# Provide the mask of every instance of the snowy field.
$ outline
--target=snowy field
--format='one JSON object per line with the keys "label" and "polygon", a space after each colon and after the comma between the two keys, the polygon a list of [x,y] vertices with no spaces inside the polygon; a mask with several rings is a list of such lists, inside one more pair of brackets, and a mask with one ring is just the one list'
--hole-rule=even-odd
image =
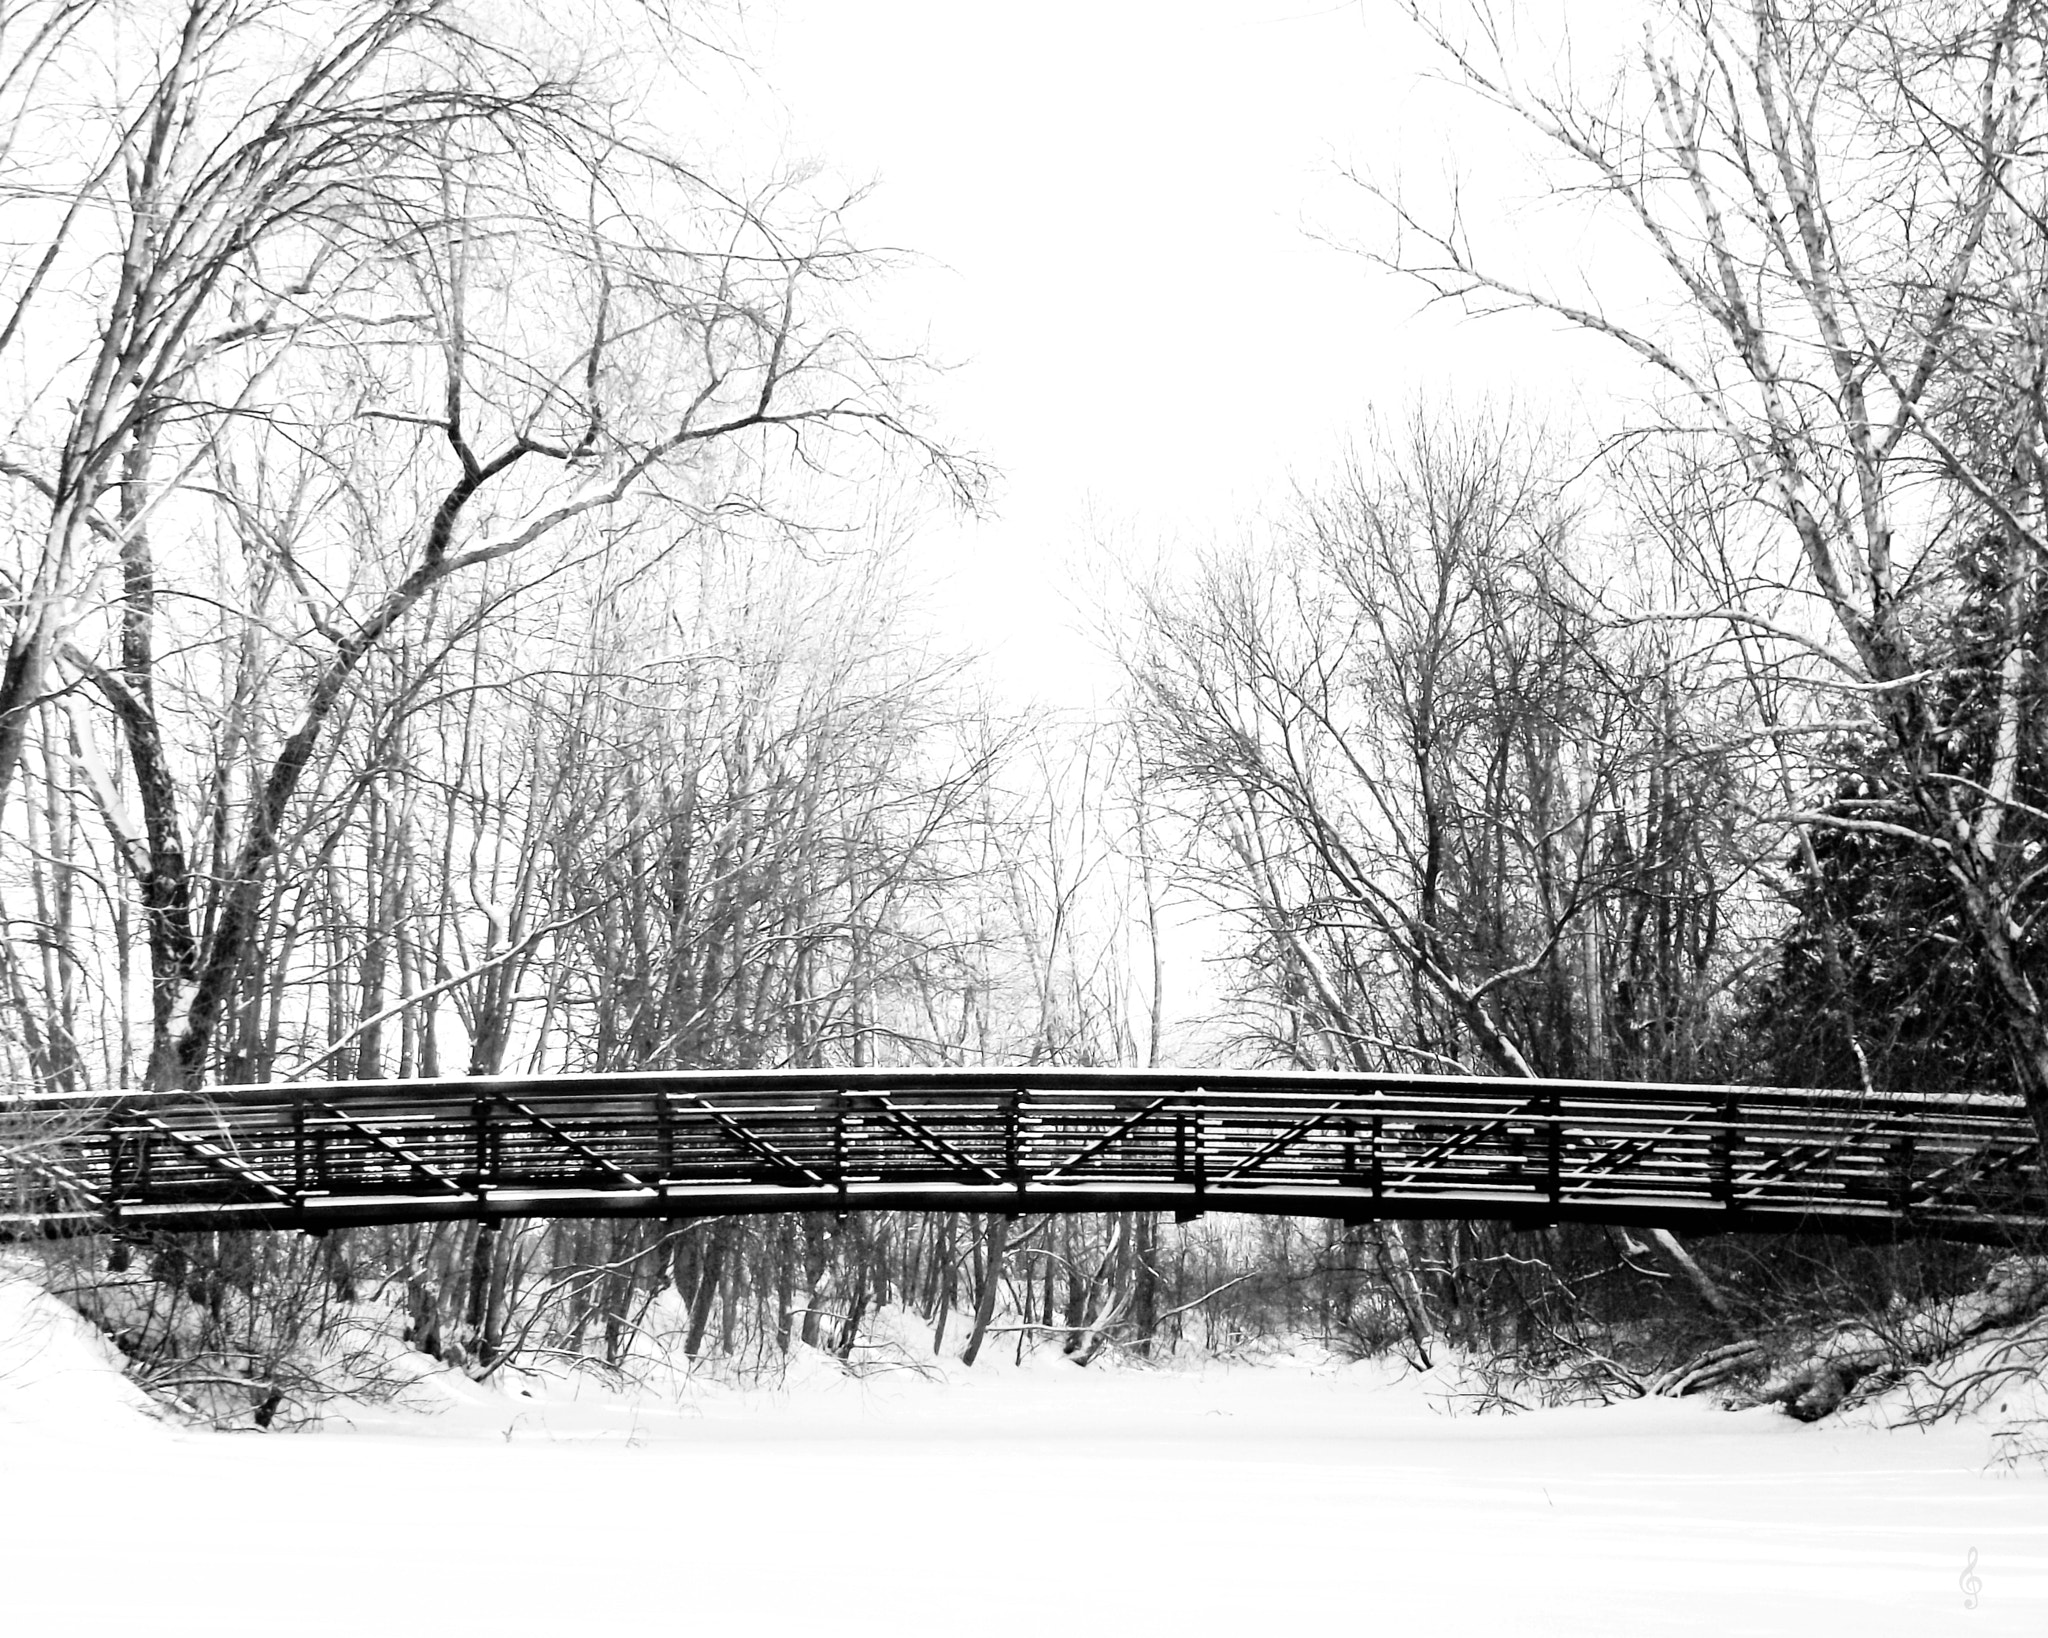
{"label": "snowy field", "polygon": [[1440,1384],[1375,1368],[1299,1360],[1199,1369],[1080,1369],[1052,1358],[928,1376],[900,1368],[852,1381],[819,1360],[774,1391],[687,1387],[681,1406],[529,1381],[498,1392],[440,1374],[419,1382],[413,1409],[356,1410],[301,1436],[181,1432],[146,1417],[88,1336],[15,1288],[0,1291],[0,1466],[8,1514],[0,1540],[0,1635],[551,1634],[614,1632],[1093,1634],[1801,1634],[2048,1634],[2048,1478],[1995,1465],[1983,1426],[1900,1433],[1869,1426],[1801,1427],[1774,1416],[1669,1401],[1498,1418],[1446,1415]]}

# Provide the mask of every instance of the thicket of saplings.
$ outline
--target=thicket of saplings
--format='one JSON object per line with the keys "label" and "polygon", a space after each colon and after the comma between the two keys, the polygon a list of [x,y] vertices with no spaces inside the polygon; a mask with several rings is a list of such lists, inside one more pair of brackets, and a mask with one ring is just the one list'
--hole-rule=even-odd
{"label": "thicket of saplings", "polygon": [[[1186,1222],[1136,1212],[1019,1218],[953,1213],[796,1214],[683,1222],[545,1221],[335,1230],[322,1237],[274,1231],[192,1234],[128,1244],[85,1238],[39,1248],[42,1281],[105,1329],[145,1388],[187,1413],[227,1424],[290,1425],[317,1416],[335,1395],[402,1395],[428,1357],[487,1381],[584,1374],[615,1387],[673,1388],[681,1372],[739,1384],[781,1379],[795,1349],[815,1350],[850,1373],[924,1372],[941,1359],[971,1364],[1053,1351],[1079,1365],[1167,1365],[1190,1356],[1254,1360],[1305,1344],[1344,1357],[1455,1364],[1446,1394],[1480,1411],[1723,1387],[1740,1396],[1831,1326],[1853,1319],[1881,1325],[1975,1288],[1998,1253],[1943,1242],[1859,1243],[1826,1236],[1724,1237],[1691,1244],[1724,1301],[1717,1309],[1631,1232],[1570,1225],[1525,1231],[1479,1222],[1361,1223],[1222,1215]],[[1391,1275],[1388,1237],[1395,1237],[1415,1277],[1409,1304]]]}

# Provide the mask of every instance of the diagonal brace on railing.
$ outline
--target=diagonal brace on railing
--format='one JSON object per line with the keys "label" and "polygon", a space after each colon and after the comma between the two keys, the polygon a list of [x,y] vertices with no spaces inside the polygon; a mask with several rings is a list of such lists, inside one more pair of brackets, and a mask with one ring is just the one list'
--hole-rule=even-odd
{"label": "diagonal brace on railing", "polygon": [[1883,1121],[1866,1121],[1855,1129],[1841,1132],[1832,1142],[1795,1144],[1751,1170],[1736,1174],[1735,1185],[1738,1193],[1746,1186],[1760,1187],[1766,1183],[1795,1178],[1831,1161],[1855,1141],[1883,1132]]}
{"label": "diagonal brace on railing", "polygon": [[197,1157],[209,1166],[245,1184],[262,1190],[281,1202],[295,1204],[295,1196],[278,1181],[235,1157],[225,1149],[204,1139],[183,1133],[156,1117],[144,1114],[134,1114],[130,1118]]}
{"label": "diagonal brace on railing", "polygon": [[1089,1145],[1078,1153],[1058,1162],[1042,1173],[1044,1180],[1051,1181],[1063,1174],[1077,1168],[1115,1144],[1141,1124],[1167,1107],[1171,1099],[1162,1097],[1153,1100],[1134,1113],[1102,1138]]}
{"label": "diagonal brace on railing", "polygon": [[1997,1172],[2025,1164],[2034,1157],[2034,1149],[2026,1144],[2008,1148],[1991,1143],[1912,1183],[1915,1192],[1923,1196],[1923,1203],[1931,1203],[1963,1189]]}
{"label": "diagonal brace on railing", "polygon": [[750,1130],[700,1095],[695,1095],[689,1101],[710,1117],[728,1137],[758,1158],[763,1158],[778,1169],[796,1172],[821,1187],[828,1181],[823,1175],[772,1143]]}
{"label": "diagonal brace on railing", "polygon": [[1539,1113],[1531,1107],[1537,1100],[1531,1099],[1520,1108],[1453,1134],[1418,1156],[1397,1176],[1389,1172],[1388,1181],[1399,1186],[1424,1180],[1428,1168],[1457,1155],[1486,1138],[1502,1135],[1508,1131],[1511,1122],[1517,1118]]}
{"label": "diagonal brace on railing", "polygon": [[4,1157],[8,1165],[22,1167],[45,1174],[66,1189],[74,1192],[85,1200],[104,1208],[111,1196],[111,1190],[97,1186],[67,1167],[35,1153],[32,1148],[5,1152]]}
{"label": "diagonal brace on railing", "polygon": [[892,1103],[886,1094],[875,1094],[875,1101],[879,1111],[903,1132],[937,1158],[959,1167],[977,1172],[994,1184],[1005,1181],[1000,1173],[967,1155],[930,1130],[910,1112]]}
{"label": "diagonal brace on railing", "polygon": [[416,1171],[456,1195],[471,1194],[456,1178],[409,1150],[387,1134],[348,1115],[332,1104],[323,1102],[312,1105],[338,1124],[405,1162]]}
{"label": "diagonal brace on railing", "polygon": [[1241,1161],[1216,1181],[1225,1185],[1247,1173],[1300,1140],[1344,1108],[1343,1104],[1333,1103],[1319,1113],[1306,1117]]}
{"label": "diagonal brace on railing", "polygon": [[600,1152],[588,1146],[554,1122],[543,1116],[519,1099],[500,1094],[496,1101],[563,1146],[600,1169],[610,1173],[636,1190],[650,1187],[644,1180]]}
{"label": "diagonal brace on railing", "polygon": [[[1494,1118],[1453,1133],[1416,1158],[1409,1169],[1390,1181],[1399,1184],[1413,1183],[1422,1178],[1423,1170],[1458,1155],[1483,1140],[1505,1134],[1514,1120],[1532,1118],[1542,1123],[1552,1141],[1549,1146],[1554,1152],[1562,1120],[1554,1090],[1530,1094]],[[1555,1184],[1555,1154],[1545,1162]]]}
{"label": "diagonal brace on railing", "polygon": [[[1639,1133],[1620,1138],[1604,1151],[1588,1157],[1576,1168],[1582,1175],[1609,1173],[1647,1154],[1655,1154],[1659,1144],[1678,1137],[1683,1133],[1700,1130],[1706,1123],[1720,1121],[1720,1111],[1704,1107],[1665,1123],[1658,1131]],[[1710,1139],[1717,1132],[1708,1132]]]}

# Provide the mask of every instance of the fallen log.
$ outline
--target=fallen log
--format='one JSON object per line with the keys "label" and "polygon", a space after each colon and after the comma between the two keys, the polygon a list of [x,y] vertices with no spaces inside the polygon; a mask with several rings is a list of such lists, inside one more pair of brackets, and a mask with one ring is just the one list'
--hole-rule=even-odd
{"label": "fallen log", "polygon": [[1911,1369],[1936,1363],[1979,1336],[2028,1319],[2048,1307],[2048,1258],[2009,1257],[1994,1265],[1979,1289],[1908,1315],[1893,1326],[1851,1325],[1840,1328],[1764,1385],[1759,1402],[1780,1405],[1788,1415],[1802,1421],[1816,1421],[1840,1407],[1854,1391],[1875,1379],[1891,1380]]}
{"label": "fallen log", "polygon": [[1682,1397],[1719,1385],[1765,1362],[1766,1352],[1762,1344],[1754,1340],[1745,1340],[1710,1349],[1653,1379],[1649,1386],[1653,1394],[1666,1397]]}

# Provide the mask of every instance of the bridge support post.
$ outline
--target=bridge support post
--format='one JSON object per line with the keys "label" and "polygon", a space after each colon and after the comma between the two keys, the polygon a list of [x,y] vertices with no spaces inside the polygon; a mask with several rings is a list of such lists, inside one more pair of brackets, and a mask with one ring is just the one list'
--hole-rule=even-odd
{"label": "bridge support post", "polygon": [[491,1114],[493,1099],[480,1096],[473,1104],[475,1190],[481,1203],[491,1183],[495,1170],[492,1152],[492,1137]]}
{"label": "bridge support post", "polygon": [[849,1216],[846,1156],[847,1157],[848,1095],[842,1090],[831,1094],[832,1122],[832,1153],[831,1178],[837,1192],[834,1213],[836,1224],[844,1226]]}
{"label": "bridge support post", "polygon": [[1553,1091],[1544,1098],[1543,1107],[1547,1122],[1546,1139],[1546,1181],[1548,1201],[1554,1213],[1561,1203],[1562,1191],[1562,1142],[1563,1138],[1561,1098]]}
{"label": "bridge support post", "polygon": [[1735,1201],[1734,1159],[1739,1125],[1739,1105],[1734,1097],[1726,1097],[1721,1101],[1720,1116],[1721,1124],[1711,1143],[1712,1176],[1710,1184],[1713,1198],[1721,1206],[1732,1211]]}
{"label": "bridge support post", "polygon": [[1196,1220],[1204,1214],[1202,1197],[1206,1189],[1206,1176],[1203,1149],[1202,1120],[1199,1110],[1182,1108],[1174,1112],[1175,1132],[1174,1177],[1176,1182],[1190,1186],[1196,1196],[1193,1204],[1175,1210],[1175,1221],[1182,1224]]}
{"label": "bridge support post", "polygon": [[676,1175],[675,1134],[675,1113],[671,1094],[663,1091],[655,1093],[655,1109],[662,1175],[660,1187],[663,1197],[667,1197],[669,1183]]}

